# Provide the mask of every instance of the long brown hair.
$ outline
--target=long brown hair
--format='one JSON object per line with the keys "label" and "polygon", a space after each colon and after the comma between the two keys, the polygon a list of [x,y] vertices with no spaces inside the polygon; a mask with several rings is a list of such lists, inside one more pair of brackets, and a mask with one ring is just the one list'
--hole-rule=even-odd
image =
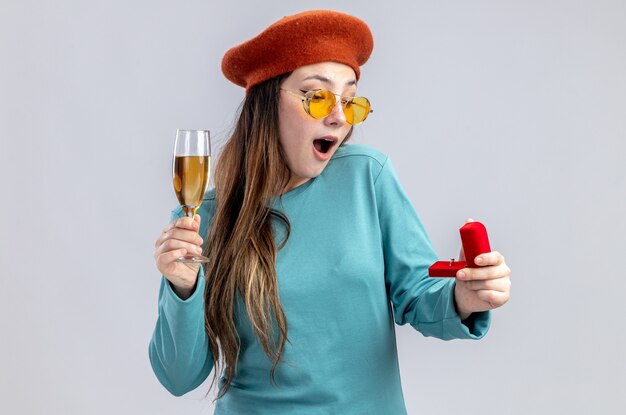
{"label": "long brown hair", "polygon": [[[285,161],[279,138],[279,100],[280,86],[288,73],[254,86],[248,92],[242,105],[233,133],[222,149],[215,171],[215,194],[216,208],[209,231],[205,254],[214,259],[205,266],[205,325],[215,369],[209,392],[218,376],[225,370],[227,379],[216,400],[222,397],[228,390],[236,372],[241,343],[234,323],[235,304],[238,294],[243,299],[250,322],[266,354],[273,363],[269,378],[275,383],[275,371],[281,359],[287,339],[287,321],[279,299],[276,266],[276,255],[290,236],[290,223],[285,215],[271,208],[271,199],[283,193],[290,180],[291,173]],[[285,238],[276,246],[272,229],[272,222],[285,226]],[[277,326],[279,336],[277,344],[273,325]],[[342,144],[346,142],[352,133],[351,129]]]}
{"label": "long brown hair", "polygon": [[[279,91],[281,82],[289,74],[284,74],[251,88],[244,101],[233,133],[222,150],[215,171],[215,191],[216,209],[208,236],[206,252],[214,260],[207,264],[205,271],[205,327],[213,357],[215,371],[210,390],[218,376],[225,369],[227,380],[217,399],[221,398],[228,390],[235,374],[241,345],[234,321],[234,307],[237,294],[241,295],[251,324],[266,354],[273,362],[270,376],[273,382],[276,368],[282,355],[287,337],[287,322],[279,299],[276,272],[276,253],[286,242],[290,232],[288,218],[270,207],[272,197],[282,194],[290,178],[290,171],[285,162],[279,140],[278,115]],[[275,244],[272,229],[272,218],[277,219],[286,226],[286,236],[279,246]],[[276,348],[273,325],[275,321],[280,337]]]}

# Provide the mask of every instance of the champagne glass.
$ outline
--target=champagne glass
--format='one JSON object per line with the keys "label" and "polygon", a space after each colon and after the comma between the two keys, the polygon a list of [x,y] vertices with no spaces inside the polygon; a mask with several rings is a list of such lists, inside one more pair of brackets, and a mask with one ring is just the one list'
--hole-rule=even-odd
{"label": "champagne glass", "polygon": [[[211,151],[210,146],[210,134],[208,130],[185,130],[177,129],[173,159],[173,184],[176,195],[185,215],[193,219],[201,204],[209,184]],[[176,262],[193,263],[203,263],[208,262],[208,258],[200,255],[192,255],[188,254],[177,259]]]}

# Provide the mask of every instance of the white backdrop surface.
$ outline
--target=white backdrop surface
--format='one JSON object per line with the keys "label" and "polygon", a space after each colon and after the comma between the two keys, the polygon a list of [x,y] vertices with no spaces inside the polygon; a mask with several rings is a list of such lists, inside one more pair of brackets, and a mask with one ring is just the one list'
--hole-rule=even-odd
{"label": "white backdrop surface", "polygon": [[409,326],[396,327],[405,400],[410,414],[609,414],[624,408],[625,330],[623,261],[625,224],[626,54],[626,3],[622,1],[416,1],[412,2],[200,1],[2,1],[0,15],[0,169],[4,194],[0,219],[0,412],[4,414],[212,414],[211,401],[203,399],[208,383],[179,399],[168,394],[151,371],[146,349],[155,324],[160,276],[152,259],[154,241],[176,203],[170,180],[171,151],[176,128],[210,128],[217,152],[227,136],[244,90],[226,82],[219,68],[223,53],[283,16],[314,8],[330,8],[356,15],[370,24],[376,42],[371,59],[363,68],[359,92],[371,98],[375,113],[355,131],[353,142],[370,144],[389,155],[441,258],[458,256],[458,228],[468,216],[487,224],[493,249],[503,252],[513,272],[512,301],[494,313],[491,330],[483,340],[446,342],[421,336]]}

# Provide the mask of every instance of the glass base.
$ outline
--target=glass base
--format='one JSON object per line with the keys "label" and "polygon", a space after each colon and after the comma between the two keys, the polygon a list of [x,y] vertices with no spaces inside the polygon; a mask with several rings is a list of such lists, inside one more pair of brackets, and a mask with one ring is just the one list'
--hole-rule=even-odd
{"label": "glass base", "polygon": [[188,263],[205,263],[209,262],[209,258],[199,255],[186,255],[184,256],[179,258],[175,260],[175,262]]}

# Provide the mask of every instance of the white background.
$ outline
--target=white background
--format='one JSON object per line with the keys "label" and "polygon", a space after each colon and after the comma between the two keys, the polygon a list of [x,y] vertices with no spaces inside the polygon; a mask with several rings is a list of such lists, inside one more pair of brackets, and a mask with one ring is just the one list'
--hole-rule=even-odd
{"label": "white background", "polygon": [[607,414],[624,407],[625,352],[624,281],[626,90],[626,3],[622,1],[375,1],[311,2],[287,0],[267,2],[219,1],[2,1],[0,16],[0,163],[3,190],[0,230],[0,411],[4,414],[212,414],[211,402],[203,399],[208,382],[182,398],[174,398],[155,380],[146,351],[156,319],[159,276],[152,257],[154,241],[177,204],[169,176],[175,128],[209,128],[213,133],[215,153],[227,137],[244,91],[225,80],[219,68],[225,50],[251,37],[281,17],[312,8],[332,8],[365,19],[374,33],[375,47],[370,61],[363,67],[359,92],[371,99],[375,113],[355,131],[352,142],[369,144],[389,155],[441,258],[457,257],[460,245],[458,230],[468,216],[484,222],[489,230],[492,248],[503,253],[513,271],[512,301],[493,313],[492,329],[482,341],[444,341],[423,337],[409,326],[398,327],[398,348],[405,397],[409,414]]}

